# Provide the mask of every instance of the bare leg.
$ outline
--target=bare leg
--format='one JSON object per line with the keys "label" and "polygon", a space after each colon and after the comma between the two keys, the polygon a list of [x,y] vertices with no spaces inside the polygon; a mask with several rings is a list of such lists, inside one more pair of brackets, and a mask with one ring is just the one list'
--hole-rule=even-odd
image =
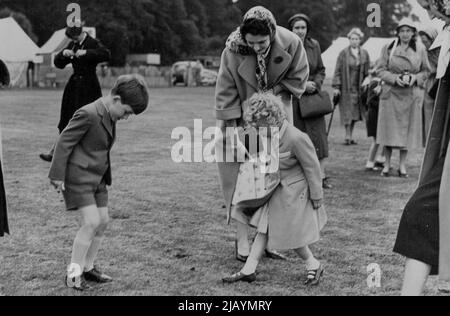
{"label": "bare leg", "polygon": [[411,259],[407,259],[405,270],[405,277],[402,292],[402,296],[422,296],[424,291],[425,286],[428,278],[431,271],[431,266],[416,260]]}
{"label": "bare leg", "polygon": [[83,221],[82,226],[78,232],[73,245],[71,264],[76,264],[81,267],[81,271],[84,269],[86,256],[91,245],[93,239],[95,235],[96,231],[100,225],[100,217],[96,206],[94,205],[79,209],[83,217]]}
{"label": "bare leg", "polygon": [[86,255],[85,266],[85,271],[90,271],[94,269],[94,264],[101,246],[104,236],[109,220],[108,208],[98,208],[98,212],[100,220],[100,224],[96,231],[90,247]]}

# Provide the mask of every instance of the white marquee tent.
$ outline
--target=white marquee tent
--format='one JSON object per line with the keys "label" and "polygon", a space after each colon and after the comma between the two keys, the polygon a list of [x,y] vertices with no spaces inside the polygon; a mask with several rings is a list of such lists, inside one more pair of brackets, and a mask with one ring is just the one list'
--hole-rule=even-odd
{"label": "white marquee tent", "polygon": [[[332,45],[322,54],[323,63],[326,68],[326,79],[332,79],[334,75],[337,59],[339,55],[342,50],[349,46],[349,40],[344,37],[340,37],[334,41]],[[394,41],[396,38],[387,38],[371,37],[361,46],[368,51],[372,64],[376,62],[380,58],[383,47],[388,44]]]}
{"label": "white marquee tent", "polygon": [[328,49],[324,52],[323,51],[322,58],[323,62],[326,69],[326,78],[333,78],[335,70],[336,64],[337,59],[340,52],[344,49],[349,46],[349,42],[348,38],[344,37],[339,37],[341,38],[336,39]]}
{"label": "white marquee tent", "polygon": [[9,72],[11,86],[25,87],[27,83],[27,74],[29,62],[38,63],[42,61],[37,56],[39,48],[12,17],[9,17],[4,19],[0,19],[0,60],[4,62]]}
{"label": "white marquee tent", "polygon": [[386,38],[372,37],[367,40],[362,47],[366,50],[368,51],[370,58],[371,62],[374,63],[381,57],[381,54],[383,47],[391,43],[396,39],[394,38]]}

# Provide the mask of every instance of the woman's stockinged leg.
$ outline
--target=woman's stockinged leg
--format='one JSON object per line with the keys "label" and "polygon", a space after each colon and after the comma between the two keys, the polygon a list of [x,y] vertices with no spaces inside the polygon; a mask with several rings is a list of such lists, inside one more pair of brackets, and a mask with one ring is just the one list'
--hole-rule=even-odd
{"label": "woman's stockinged leg", "polygon": [[238,254],[242,256],[246,257],[249,255],[250,251],[250,246],[248,238],[249,233],[248,230],[248,225],[238,222],[237,223],[237,242]]}
{"label": "woman's stockinged leg", "polygon": [[408,154],[408,150],[400,150],[400,171],[402,174],[406,174],[407,173],[406,168],[406,163]]}
{"label": "woman's stockinged leg", "polygon": [[89,249],[86,255],[84,271],[90,271],[94,269],[94,264],[96,259],[102,243],[104,239],[105,232],[107,228],[109,221],[109,213],[108,208],[98,208],[98,212],[100,219],[100,224],[97,229],[93,238]]}
{"label": "woman's stockinged leg", "polygon": [[392,147],[385,147],[385,156],[386,160],[384,170],[383,168],[383,173],[389,173],[389,172],[391,168],[391,159],[393,150]]}
{"label": "woman's stockinged leg", "polygon": [[431,266],[419,261],[411,259],[407,259],[405,270],[405,275],[402,292],[402,296],[419,296],[423,295],[423,292],[431,270]]}
{"label": "woman's stockinged leg", "polygon": [[244,275],[249,275],[254,274],[267,246],[268,239],[267,234],[264,234],[258,233],[252,246],[250,254],[244,267],[241,271]]}
{"label": "woman's stockinged leg", "polygon": [[346,125],[345,126],[345,130],[346,134],[345,139],[350,141],[351,139],[352,141],[352,137],[351,126],[352,125],[348,124]]}
{"label": "woman's stockinged leg", "polygon": [[96,205],[91,205],[93,206],[84,207],[80,209],[82,216],[82,226],[78,232],[74,241],[72,253],[71,264],[76,264],[81,267],[81,272],[84,269],[86,256],[94,238],[97,230],[101,222],[99,213]]}

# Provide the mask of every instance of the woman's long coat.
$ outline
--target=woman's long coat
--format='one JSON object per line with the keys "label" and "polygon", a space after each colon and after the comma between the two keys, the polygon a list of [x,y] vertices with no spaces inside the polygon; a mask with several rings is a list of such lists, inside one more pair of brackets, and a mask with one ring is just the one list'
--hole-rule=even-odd
{"label": "woman's long coat", "polygon": [[420,184],[421,184],[438,160],[445,155],[446,160],[442,177],[440,193],[439,210],[440,235],[439,270],[440,278],[446,281],[450,281],[450,191],[450,151],[448,150],[450,135],[450,66],[447,70],[447,75],[441,79],[435,105],[433,117],[425,155],[420,178]]}
{"label": "woman's long coat", "polygon": [[280,165],[281,184],[276,190],[266,206],[268,209],[269,249],[288,250],[301,248],[319,241],[321,231],[326,224],[327,218],[324,208],[314,210],[311,200],[318,200],[323,199],[322,181],[320,164],[311,141],[308,136],[285,121],[280,133]]}
{"label": "woman's long coat", "polygon": [[[406,51],[398,46],[392,55],[392,45],[387,45],[383,48],[382,55],[378,63],[379,77],[383,80],[382,91],[380,97],[379,114],[377,138],[377,142],[382,145],[399,148],[412,149],[421,147],[423,142],[422,135],[422,112],[425,94],[425,86],[430,70],[427,53],[425,47],[417,42],[416,52],[409,46]],[[417,84],[412,87],[403,88],[396,85],[396,81],[397,77],[406,71],[417,76]]]}
{"label": "woman's long coat", "polygon": [[5,233],[9,233],[7,214],[6,196],[5,191],[3,177],[3,168],[2,164],[3,160],[2,155],[2,145],[1,126],[0,129],[0,237],[3,237]]}
{"label": "woman's long coat", "polygon": [[[349,60],[351,57],[351,48],[348,47],[340,53],[338,57],[334,76],[332,84],[333,88],[337,89],[341,91],[340,106],[341,120],[344,124],[353,120],[353,108],[354,98],[352,98],[352,84],[350,74]],[[367,51],[361,48],[360,51],[360,59],[361,65],[360,69],[358,90],[359,94],[363,81],[368,75],[370,67],[370,57]],[[359,105],[362,112],[362,102],[360,97],[359,100]]]}
{"label": "woman's long coat", "polygon": [[[329,157],[328,138],[326,129],[325,116],[305,119],[301,117],[300,104],[303,100],[294,98],[293,101],[294,125],[302,131],[308,134],[314,145],[318,156],[320,160]],[[308,59],[310,74],[308,80],[315,83],[318,91],[322,91],[322,86],[326,76],[326,70],[321,57],[321,50],[319,42],[309,37],[307,37],[304,44]]]}
{"label": "woman's long coat", "polygon": [[[288,120],[292,123],[292,96],[300,98],[304,92],[309,73],[309,69],[305,50],[298,36],[284,28],[278,26],[272,45],[268,65],[268,86],[274,93],[282,97],[284,108],[288,116]],[[237,125],[243,126],[242,118],[244,110],[244,102],[259,90],[256,75],[256,67],[257,63],[255,55],[241,55],[228,49],[223,51],[216,89],[215,117],[219,121],[237,121]],[[231,204],[235,188],[240,163],[234,162],[219,162],[218,165],[221,184],[228,211],[230,211]],[[230,141],[224,143],[227,138],[216,137],[216,153],[224,151],[228,152],[232,151]]]}
{"label": "woman's long coat", "polygon": [[[62,102],[60,120],[58,127],[60,134],[66,127],[76,111],[82,107],[93,102],[102,97],[101,87],[96,74],[96,68],[99,63],[106,62],[110,59],[110,51],[102,45],[99,41],[87,35],[81,46],[72,41],[69,45],[55,57],[54,63],[57,68],[64,69],[68,64],[72,64],[74,72],[65,88]],[[75,51],[80,50],[86,50],[87,52],[85,56],[73,59],[63,56],[63,51],[67,49]]]}

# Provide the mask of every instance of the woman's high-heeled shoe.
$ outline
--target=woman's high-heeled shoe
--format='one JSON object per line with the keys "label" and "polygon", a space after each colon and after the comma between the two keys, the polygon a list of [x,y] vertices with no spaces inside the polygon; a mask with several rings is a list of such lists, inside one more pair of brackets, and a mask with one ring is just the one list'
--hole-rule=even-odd
{"label": "woman's high-heeled shoe", "polygon": [[256,273],[254,273],[250,275],[246,275],[241,272],[240,272],[233,275],[222,279],[223,283],[230,284],[241,282],[252,283],[256,281]]}

